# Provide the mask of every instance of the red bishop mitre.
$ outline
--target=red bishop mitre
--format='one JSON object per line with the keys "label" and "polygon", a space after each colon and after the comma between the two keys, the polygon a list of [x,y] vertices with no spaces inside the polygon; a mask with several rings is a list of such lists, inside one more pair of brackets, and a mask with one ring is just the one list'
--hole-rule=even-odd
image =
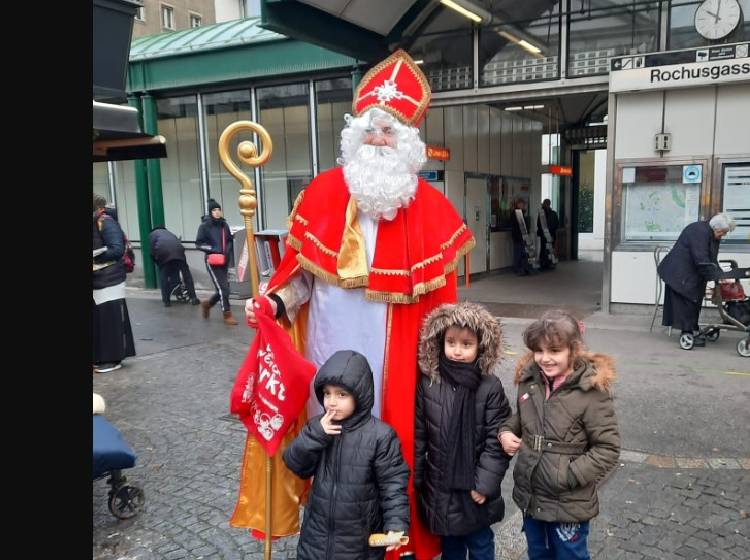
{"label": "red bishop mitre", "polygon": [[405,125],[416,127],[424,116],[431,98],[431,91],[427,78],[405,50],[399,49],[372,68],[364,75],[357,89],[353,104],[353,114],[358,117],[371,107],[377,107],[391,114]]}

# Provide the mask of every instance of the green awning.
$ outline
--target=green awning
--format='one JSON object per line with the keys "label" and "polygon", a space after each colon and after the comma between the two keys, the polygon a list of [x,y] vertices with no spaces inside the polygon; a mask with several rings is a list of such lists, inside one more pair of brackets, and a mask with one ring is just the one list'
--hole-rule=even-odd
{"label": "green awning", "polygon": [[248,18],[193,29],[141,37],[132,40],[129,58],[127,92],[132,93],[177,88],[184,88],[233,81],[351,68],[359,63],[357,59],[327,50],[318,46],[291,39],[259,27],[260,18]]}

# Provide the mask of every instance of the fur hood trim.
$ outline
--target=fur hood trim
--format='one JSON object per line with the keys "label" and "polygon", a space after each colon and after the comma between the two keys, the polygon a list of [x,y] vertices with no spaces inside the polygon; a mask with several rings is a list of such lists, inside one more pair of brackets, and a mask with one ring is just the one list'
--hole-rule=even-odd
{"label": "fur hood trim", "polygon": [[[613,358],[605,354],[589,352],[583,352],[579,360],[582,358],[588,364],[582,373],[578,383],[583,390],[595,389],[604,392],[609,392],[616,377],[616,372]],[[520,358],[516,366],[514,384],[518,385],[522,379],[532,376],[535,370],[539,369],[533,358],[533,352],[529,352]],[[574,372],[583,365],[577,362],[574,366]]]}
{"label": "fur hood trim", "polygon": [[451,304],[443,304],[435,309],[425,317],[421,330],[418,352],[418,362],[421,372],[430,378],[431,382],[440,383],[440,376],[438,367],[444,333],[449,327],[454,325],[464,328],[468,328],[478,334],[479,342],[479,365],[482,375],[493,375],[502,358],[502,331],[500,323],[485,307],[474,303],[466,302]]}

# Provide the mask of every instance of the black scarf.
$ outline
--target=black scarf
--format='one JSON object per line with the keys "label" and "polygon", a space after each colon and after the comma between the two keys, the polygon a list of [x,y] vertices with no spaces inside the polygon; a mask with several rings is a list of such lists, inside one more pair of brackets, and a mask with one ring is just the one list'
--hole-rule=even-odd
{"label": "black scarf", "polygon": [[452,411],[448,416],[448,439],[446,473],[449,488],[459,490],[473,490],[475,486],[475,395],[481,381],[481,372],[476,362],[468,363],[452,361],[441,351],[439,362],[439,370],[443,379],[453,387],[455,391]]}

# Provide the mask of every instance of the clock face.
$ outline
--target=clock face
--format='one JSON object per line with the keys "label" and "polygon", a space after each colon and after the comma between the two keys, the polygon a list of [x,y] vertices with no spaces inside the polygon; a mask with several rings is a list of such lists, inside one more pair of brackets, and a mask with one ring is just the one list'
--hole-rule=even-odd
{"label": "clock face", "polygon": [[717,40],[725,37],[734,31],[742,19],[742,13],[739,4],[736,0],[705,0],[696,10],[694,18],[694,22],[696,30],[700,35],[709,40]]}

